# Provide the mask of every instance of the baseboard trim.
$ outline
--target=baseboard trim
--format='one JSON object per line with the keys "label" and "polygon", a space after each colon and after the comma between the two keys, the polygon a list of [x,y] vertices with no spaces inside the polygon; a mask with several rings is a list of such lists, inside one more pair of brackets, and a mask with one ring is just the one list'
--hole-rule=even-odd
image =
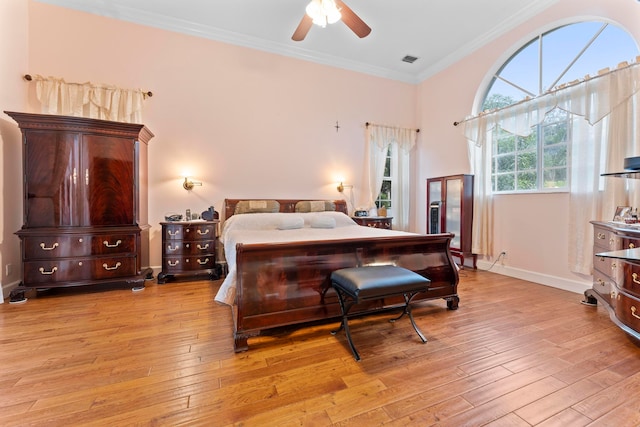
{"label": "baseboard trim", "polygon": [[585,290],[592,288],[592,281],[585,279],[584,281],[580,280],[572,280],[549,275],[541,273],[511,267],[497,264],[492,266],[490,262],[478,260],[477,265],[478,269],[488,270],[495,273],[528,281],[543,285],[552,287],[572,292],[578,294],[583,294]]}

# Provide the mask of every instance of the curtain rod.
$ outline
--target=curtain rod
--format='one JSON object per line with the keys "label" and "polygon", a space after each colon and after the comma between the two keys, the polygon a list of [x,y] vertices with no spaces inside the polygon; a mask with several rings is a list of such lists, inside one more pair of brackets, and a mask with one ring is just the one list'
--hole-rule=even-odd
{"label": "curtain rod", "polygon": [[[26,74],[22,77],[27,81],[32,81],[33,79],[33,78],[30,74]],[[153,95],[154,94],[150,91],[142,91],[143,95],[145,96],[152,97]]]}
{"label": "curtain rod", "polygon": [[[377,126],[385,128],[389,128],[393,129],[398,128],[393,126],[379,125],[374,123],[366,122],[365,124],[367,128],[370,125]],[[409,129],[411,130],[415,130],[416,132],[420,132],[420,129]]]}
{"label": "curtain rod", "polygon": [[[562,84],[555,88],[551,89],[544,93],[535,97],[539,97],[557,92],[560,90],[575,86],[590,80],[597,79],[622,69],[629,68],[640,64],[640,56],[636,56],[636,62],[630,63],[625,61],[618,64],[617,68],[612,70],[608,68],[602,69],[598,71],[598,75],[592,77],[586,74],[585,78]],[[485,112],[483,111],[471,117],[458,121],[454,121],[453,124],[455,126],[483,115],[493,113],[499,111],[530,101],[535,98],[525,97],[526,98],[513,104],[503,107],[496,108]]]}

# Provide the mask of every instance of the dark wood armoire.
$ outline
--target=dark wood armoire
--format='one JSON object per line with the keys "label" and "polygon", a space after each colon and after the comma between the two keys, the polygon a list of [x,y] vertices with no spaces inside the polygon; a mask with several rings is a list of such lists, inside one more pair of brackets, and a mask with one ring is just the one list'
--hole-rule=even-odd
{"label": "dark wood armoire", "polygon": [[24,300],[24,290],[74,286],[111,285],[131,286],[133,290],[143,288],[145,279],[152,278],[153,273],[149,266],[149,236],[147,192],[147,144],[154,135],[143,125],[67,116],[5,112],[17,122],[23,137],[23,227],[16,233],[21,241],[23,283],[10,295],[13,302]]}

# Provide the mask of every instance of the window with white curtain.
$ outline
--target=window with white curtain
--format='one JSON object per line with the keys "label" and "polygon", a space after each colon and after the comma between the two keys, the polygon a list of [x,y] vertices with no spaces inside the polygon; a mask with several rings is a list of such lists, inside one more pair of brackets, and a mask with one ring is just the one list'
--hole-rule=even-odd
{"label": "window with white curtain", "polygon": [[375,203],[377,208],[385,207],[387,210],[387,215],[392,216],[393,198],[393,185],[394,181],[393,176],[393,172],[398,169],[394,164],[397,156],[392,155],[397,151],[397,144],[390,144],[387,151],[386,156],[382,183],[378,197]]}
{"label": "window with white curtain", "polygon": [[[483,111],[506,107],[530,98],[539,96],[561,85],[584,78],[588,74],[594,75],[603,68],[615,68],[620,62],[632,60],[639,53],[635,41],[623,30],[611,24],[594,21],[566,25],[538,35],[523,46],[500,67],[487,88],[482,107]],[[564,111],[557,109],[548,113],[543,122],[536,124],[527,136],[520,136],[510,133],[499,126],[495,127],[490,135],[492,148],[491,177],[491,189],[493,193],[569,191],[569,175],[572,117]]]}

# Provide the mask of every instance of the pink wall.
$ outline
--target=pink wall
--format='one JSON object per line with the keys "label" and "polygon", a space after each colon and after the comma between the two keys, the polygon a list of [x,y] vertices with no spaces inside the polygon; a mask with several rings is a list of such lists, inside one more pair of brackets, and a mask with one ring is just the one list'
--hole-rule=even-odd
{"label": "pink wall", "polygon": [[[466,140],[452,122],[472,113],[490,76],[513,52],[539,33],[567,23],[591,19],[597,19],[613,23],[627,30],[636,40],[640,42],[640,5],[635,1],[583,0],[560,0],[556,5],[512,31],[478,50],[444,71],[420,84],[418,97],[420,105],[418,116],[419,125],[425,132],[420,159],[422,176],[418,178],[422,184],[428,177],[469,171]],[[495,198],[495,222],[494,245],[496,255],[504,249],[509,253],[504,263],[493,270],[535,281],[577,290],[589,283],[590,279],[571,273],[568,269],[567,259],[568,194],[501,195]],[[426,214],[426,196],[424,191],[417,195],[419,210],[416,217],[424,218]],[[419,224],[420,230],[425,230],[425,225]]]}
{"label": "pink wall", "polygon": [[[145,103],[144,122],[156,135],[150,146],[150,222],[152,226],[151,265],[160,265],[159,223],[167,212],[200,211],[212,204],[219,210],[225,197],[291,197],[328,198],[339,197],[334,183],[340,176],[355,186],[356,199],[361,180],[364,125],[367,121],[420,128],[412,217],[413,230],[426,231],[425,180],[429,177],[469,171],[466,141],[452,123],[472,112],[480,86],[511,52],[537,33],[582,18],[605,19],[622,26],[640,41],[640,5],[631,0],[561,0],[546,12],[496,40],[446,70],[415,86],[244,48],[119,21],[26,0],[2,0],[0,10],[2,27],[0,75],[5,83],[0,95],[3,108],[39,112],[32,85],[19,80],[22,73],[58,76],[69,81],[107,83],[153,91],[154,96]],[[585,286],[589,279],[571,274],[566,267],[567,194],[536,195],[499,196],[496,201],[495,250],[506,249],[510,254],[500,272],[566,287]],[[19,135],[6,117],[1,122],[3,172],[1,264],[19,262],[19,244],[13,233],[21,226],[21,193],[13,183],[20,174]],[[181,178],[186,170],[205,184],[189,193],[181,188]],[[29,91],[29,103],[24,103],[24,91]],[[341,126],[338,133],[333,126],[337,119]],[[14,145],[7,146],[8,134]]]}
{"label": "pink wall", "polygon": [[[16,286],[20,278],[20,262],[19,239],[13,234],[22,226],[22,207],[21,200],[22,194],[21,177],[21,136],[14,122],[4,114],[0,113],[0,161],[2,165],[0,176],[0,245],[0,293],[7,297],[9,287]],[[26,105],[26,86],[20,78],[27,68],[28,60],[28,15],[27,0],[3,0],[0,4],[0,80],[3,84],[0,93],[0,110],[23,110]],[[10,265],[10,274],[7,274],[6,265]]]}
{"label": "pink wall", "polygon": [[[62,77],[69,81],[107,83],[153,91],[154,96],[145,103],[144,122],[156,136],[150,143],[150,222],[152,226],[151,266],[159,266],[161,239],[158,224],[167,212],[202,211],[212,204],[220,210],[224,198],[254,197],[309,198],[341,198],[335,187],[339,176],[359,190],[363,157],[365,121],[415,127],[416,90],[411,85],[218,42],[142,26],[30,1],[29,73]],[[188,193],[180,184],[186,170],[204,184]],[[35,100],[28,106],[33,112],[39,109]],[[339,133],[334,127],[337,120],[340,126]]]}

